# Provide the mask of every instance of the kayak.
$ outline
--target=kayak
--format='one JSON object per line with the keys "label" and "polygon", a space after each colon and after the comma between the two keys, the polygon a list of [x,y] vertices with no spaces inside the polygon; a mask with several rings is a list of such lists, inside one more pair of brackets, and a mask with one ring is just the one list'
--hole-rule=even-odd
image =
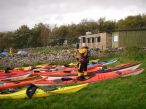
{"label": "kayak", "polygon": [[[63,66],[51,65],[44,64],[42,65],[38,65],[33,68],[32,66],[24,67],[20,67],[12,69],[15,71],[16,70],[20,71],[18,70],[32,70],[30,69],[39,70],[52,70],[53,71],[58,70],[71,69],[75,69],[77,64],[73,66],[69,65],[70,66],[66,66],[62,65]],[[95,64],[91,64],[87,65],[90,66],[92,68],[91,66],[98,66],[96,65],[100,66],[103,64],[100,64],[96,63],[98,64],[93,63]]]}
{"label": "kayak", "polygon": [[[14,88],[24,86],[34,82],[42,80],[41,78],[36,79],[38,80],[31,79],[30,80],[28,76],[27,78],[21,79],[14,79],[14,82],[13,80],[8,80],[10,79],[3,81],[1,81],[0,84],[0,90],[4,90],[10,88]],[[106,73],[114,71],[119,71],[132,70],[137,68],[141,65],[139,64],[133,64],[130,63],[126,64],[122,64],[115,67],[108,68],[104,70],[99,70],[99,68],[98,67],[94,69],[89,70],[88,74],[89,73]],[[56,72],[58,73],[47,72],[48,73],[41,77],[47,77],[45,76],[48,75],[53,77],[48,77],[49,79],[47,80],[53,80],[58,79],[64,77],[77,77],[75,76],[71,76],[71,74],[69,73],[64,73]],[[40,72],[36,74],[42,75],[40,74],[47,73],[45,72]],[[72,75],[75,74],[73,75],[77,75],[77,72],[73,72],[75,73],[72,73]],[[9,83],[7,82],[9,81]],[[58,77],[59,76],[61,77]],[[26,80],[28,81],[25,81]]]}
{"label": "kayak", "polygon": [[[118,61],[120,59],[116,58],[111,59],[106,61],[99,61],[99,59],[91,60],[89,61],[88,66],[93,66],[95,64],[99,64],[103,66],[106,65],[112,64]],[[69,63],[71,64],[67,64],[71,67],[72,66],[76,66],[78,64],[76,63]]]}
{"label": "kayak", "polygon": [[[88,69],[87,72],[90,73],[104,73],[118,70],[122,71],[130,69],[132,69],[130,70],[138,68],[141,64],[136,64],[128,63],[126,64],[122,64],[114,67],[110,67],[106,69],[102,69],[104,68],[101,66],[92,66],[93,67],[91,68],[90,68],[91,66],[89,68],[91,69]],[[41,76],[43,77],[44,76],[56,76],[54,77],[59,76],[76,76],[78,72],[77,70],[71,69],[73,70],[69,69],[71,70],[65,70],[51,71],[40,71],[35,73],[37,73]],[[97,63],[96,65],[98,65]]]}
{"label": "kayak", "polygon": [[99,62],[99,59],[93,59],[95,60],[90,60],[89,63],[95,63]]}
{"label": "kayak", "polygon": [[[106,61],[99,61],[99,59],[91,60],[89,62],[88,66],[95,64],[99,64],[106,65],[112,64],[118,61],[120,59],[118,58],[114,58]],[[73,66],[77,65],[77,63],[71,63],[68,65]]]}
{"label": "kayak", "polygon": [[[28,77],[24,79],[21,79],[9,80],[1,81],[0,84],[0,90],[4,90],[10,88],[14,88],[24,86],[35,82],[38,81],[45,80],[40,78],[35,79],[37,78],[33,79],[29,79],[29,77]],[[94,69],[90,70],[90,73],[105,73],[105,74],[109,72],[115,71],[119,71],[132,70],[137,68],[141,65],[139,64],[133,64],[127,63],[129,64],[122,64],[115,67],[108,68],[104,70]],[[51,73],[47,73],[50,74],[49,77],[46,78],[49,80],[61,79],[63,77],[77,77],[75,76],[71,76],[67,73],[60,73],[60,76],[59,73],[52,73],[52,76]],[[75,75],[77,75],[77,72],[74,72]],[[41,76],[45,78],[47,77],[45,76]],[[43,73],[42,71],[41,73],[37,73],[39,74]],[[91,72],[92,71],[94,72]],[[50,77],[51,76],[53,77]],[[61,77],[58,77],[59,76]],[[26,80],[28,81],[25,81]]]}
{"label": "kayak", "polygon": [[111,59],[107,61],[96,61],[98,62],[92,61],[93,62],[88,65],[97,64],[102,64],[103,66],[112,64],[118,61],[120,59],[116,58],[112,58],[114,59]]}
{"label": "kayak", "polygon": [[97,63],[100,64],[107,65],[112,64],[118,61],[120,59],[117,58],[112,59],[107,61],[99,62]]}
{"label": "kayak", "polygon": [[17,67],[12,70],[29,70],[33,67],[29,66],[26,66],[28,67]]}
{"label": "kayak", "polygon": [[[68,69],[54,71],[34,71],[34,73],[36,73],[41,76],[43,77],[44,76],[72,76],[77,75],[77,71],[78,73],[77,69],[73,68],[66,68]],[[100,65],[95,66],[97,65],[88,67],[87,71],[90,73],[91,72],[95,72],[101,69]]]}
{"label": "kayak", "polygon": [[3,79],[12,79],[21,78],[25,78],[31,75],[32,73],[32,72],[28,70],[15,71],[11,70],[13,71],[10,71],[10,73],[6,73],[3,71],[0,72],[0,80]]}
{"label": "kayak", "polygon": [[[37,65],[36,64],[35,69],[40,69],[38,68],[43,69],[54,69],[55,70],[68,68],[69,67],[70,68],[71,66],[71,68],[76,66],[78,64],[76,63],[72,63],[68,64],[68,67],[67,67],[63,65],[61,66],[55,65],[51,65],[45,64]],[[102,65],[100,64],[104,65],[108,65],[118,61],[118,58],[113,58],[115,59],[111,59],[107,61],[99,61],[99,59],[91,60],[90,61],[88,65],[89,66],[93,66],[94,64],[98,64]],[[13,69],[15,70],[31,70],[32,68],[32,66],[27,66],[29,67],[19,67]]]}
{"label": "kayak", "polygon": [[[32,68],[32,66],[28,66],[26,67],[17,67],[12,70],[31,70]],[[35,68],[45,68],[46,66],[49,67],[48,64],[39,64],[41,65],[36,65]]]}
{"label": "kayak", "polygon": [[[88,65],[89,65],[93,63],[96,63],[100,60],[98,59],[92,59],[94,60],[90,60]],[[67,65],[74,66],[75,66],[79,63],[75,62],[77,63],[70,63]]]}
{"label": "kayak", "polygon": [[[108,61],[105,61],[93,63],[91,64],[90,62],[88,65],[88,70],[92,69],[96,67],[105,66],[113,63],[118,61],[118,58],[115,58]],[[34,71],[39,71],[37,70],[44,71],[49,71],[47,70],[52,71],[57,71],[57,73],[59,69],[59,72],[66,71],[69,70],[67,71],[72,71],[78,69],[75,67],[68,66],[70,67],[55,67],[57,68],[53,67],[55,68],[43,69],[34,69]],[[62,70],[63,71],[61,71],[61,70]]]}
{"label": "kayak", "polygon": [[8,82],[6,83],[11,82],[19,82],[17,81],[22,82],[23,81],[34,80],[39,78],[43,78],[37,74],[31,74],[31,75],[25,78],[21,78],[9,79],[1,79],[0,83],[1,82]]}
{"label": "kayak", "polygon": [[[73,66],[72,67],[70,66],[65,67],[65,66],[60,67],[62,66],[58,67],[57,66],[53,68],[48,68],[36,69],[32,70],[35,71],[39,71],[37,70],[44,71],[58,71],[56,72],[60,71],[58,72],[67,71],[72,71],[77,69],[77,67]],[[87,68],[89,70],[97,67],[104,66],[101,64],[91,64],[93,65],[88,65]]]}
{"label": "kayak", "polygon": [[[74,93],[88,86],[88,83],[84,84],[76,85],[75,86],[61,87],[59,89],[59,86],[56,90],[50,91],[45,91],[41,89],[37,89],[35,92],[35,93],[32,97],[32,98],[41,97],[45,97],[57,94],[63,94]],[[26,91],[27,89],[26,88],[21,90],[20,91],[8,94],[0,94],[0,99],[21,99],[28,98],[27,94],[26,96]]]}
{"label": "kayak", "polygon": [[64,77],[57,79],[49,80],[49,76],[48,78],[45,78],[41,80],[37,81],[32,84],[35,84],[37,86],[43,86],[56,85],[71,84],[84,83],[88,83],[100,81],[114,78],[127,76],[140,74],[144,69],[140,68],[138,69],[133,70],[119,71],[114,71],[106,73],[95,73],[94,76],[93,76],[88,79],[83,80],[81,81],[77,79],[77,76],[69,77],[68,78]]}
{"label": "kayak", "polygon": [[[118,65],[114,67],[110,67],[106,69],[98,70],[89,70],[88,74],[93,73],[106,73],[114,71],[120,71],[133,70],[138,68],[141,64],[133,64],[127,63],[129,64],[124,64]],[[59,79],[63,77],[67,78],[65,77],[76,77],[76,75],[72,76],[68,75],[70,76],[66,75],[68,76],[62,76],[62,77],[60,76],[50,76],[49,75],[48,80],[52,80]],[[93,71],[93,72],[92,73],[92,71]],[[77,73],[76,72],[76,74],[77,74]],[[42,77],[43,77],[43,76],[42,75]],[[45,79],[45,76],[44,77]]]}
{"label": "kayak", "polygon": [[[4,90],[9,88],[16,88],[17,87],[25,86],[24,86],[32,83],[38,80],[27,80],[27,81],[20,81],[19,80],[17,81],[17,79],[16,78],[13,78],[13,79],[12,78],[7,78],[7,79],[5,79],[5,80],[3,79],[3,81],[0,82],[0,90]],[[93,67],[100,66],[99,64],[97,65],[96,63],[94,66],[90,66],[89,69],[95,68]],[[6,82],[6,80],[12,80],[8,83],[8,82]],[[66,70],[71,70],[71,69],[66,69]],[[13,81],[13,80],[15,80]],[[21,71],[21,70],[20,70]],[[36,74],[36,73],[35,73]],[[40,74],[40,73],[39,73]],[[43,77],[43,76],[42,76]],[[41,80],[41,79],[40,80]],[[15,81],[16,80],[16,81]],[[5,82],[4,82],[5,81]]]}
{"label": "kayak", "polygon": [[139,66],[140,68],[141,63],[136,64],[128,63],[126,64],[124,64],[118,65],[114,67],[109,67],[109,68],[97,71],[96,73],[105,73],[113,71],[120,71],[133,70],[138,68]]}
{"label": "kayak", "polygon": [[42,78],[41,78],[27,79],[27,78],[23,80],[10,80],[4,81],[0,81],[0,92],[2,90],[6,90],[6,89],[20,87],[25,86],[39,80],[42,80]]}

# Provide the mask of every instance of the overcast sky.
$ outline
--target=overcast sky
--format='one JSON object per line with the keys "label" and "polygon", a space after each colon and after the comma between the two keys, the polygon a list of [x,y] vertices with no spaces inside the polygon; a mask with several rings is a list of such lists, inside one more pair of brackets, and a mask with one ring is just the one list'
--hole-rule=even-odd
{"label": "overcast sky", "polygon": [[104,17],[108,20],[117,20],[123,18],[124,18],[129,15],[146,14],[146,0],[119,0],[121,1],[115,0],[0,0],[0,31],[10,31],[18,29],[21,25],[27,25],[31,28],[36,24],[40,23],[40,22],[53,25],[54,24],[60,25],[64,24],[79,23],[82,19],[86,19],[90,20],[90,19],[94,20],[98,20],[100,17]]}

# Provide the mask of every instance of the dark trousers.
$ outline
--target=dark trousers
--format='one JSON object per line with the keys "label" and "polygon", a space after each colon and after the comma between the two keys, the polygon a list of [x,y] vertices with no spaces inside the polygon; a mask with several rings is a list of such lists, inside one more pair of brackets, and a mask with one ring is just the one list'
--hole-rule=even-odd
{"label": "dark trousers", "polygon": [[87,67],[88,63],[86,62],[82,62],[84,63],[79,63],[78,66],[78,72],[81,73],[87,72]]}

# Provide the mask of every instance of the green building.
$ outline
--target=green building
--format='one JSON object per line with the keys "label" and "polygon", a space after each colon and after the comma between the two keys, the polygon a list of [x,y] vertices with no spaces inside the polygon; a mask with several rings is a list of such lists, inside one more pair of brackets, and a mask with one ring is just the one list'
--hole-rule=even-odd
{"label": "green building", "polygon": [[125,47],[123,48],[128,47],[146,47],[146,29],[142,29],[140,30],[124,30],[113,32],[112,33],[112,48],[116,48]]}

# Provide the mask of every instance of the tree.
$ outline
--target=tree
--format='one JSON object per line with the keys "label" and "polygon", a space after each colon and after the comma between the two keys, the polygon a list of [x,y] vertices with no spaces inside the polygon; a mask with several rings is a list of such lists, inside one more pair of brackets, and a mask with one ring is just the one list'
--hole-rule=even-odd
{"label": "tree", "polygon": [[16,48],[25,48],[29,47],[29,45],[30,41],[29,41],[31,38],[32,37],[31,32],[27,26],[26,25],[22,25],[17,31],[16,29],[15,36],[15,42],[16,46],[15,44]]}
{"label": "tree", "polygon": [[14,40],[15,35],[14,32],[7,32],[5,33],[0,33],[0,49],[7,49],[11,47],[15,47],[14,43],[15,45]]}
{"label": "tree", "polygon": [[114,31],[116,28],[116,22],[111,20],[107,20],[106,22],[105,18],[100,18],[98,21],[98,25],[100,33],[101,32],[107,32]]}
{"label": "tree", "polygon": [[118,29],[140,29],[144,27],[145,27],[145,25],[144,16],[138,15],[134,16],[129,16],[124,19],[125,20],[122,19],[117,22],[117,25]]}
{"label": "tree", "polygon": [[143,28],[146,28],[146,15],[144,15],[142,16],[143,24]]}
{"label": "tree", "polygon": [[100,18],[98,21],[99,32],[100,31],[104,31],[104,26],[105,18]]}
{"label": "tree", "polygon": [[51,30],[49,26],[50,25],[46,25],[42,23],[37,24],[39,25],[35,25],[35,26],[32,30],[33,37],[32,40],[33,40],[32,44],[34,47],[39,46],[47,46],[48,44],[49,37],[51,37]]}
{"label": "tree", "polygon": [[115,30],[116,28],[116,23],[117,22],[113,21],[107,20],[109,21],[105,21],[103,25],[103,31],[110,32]]}

